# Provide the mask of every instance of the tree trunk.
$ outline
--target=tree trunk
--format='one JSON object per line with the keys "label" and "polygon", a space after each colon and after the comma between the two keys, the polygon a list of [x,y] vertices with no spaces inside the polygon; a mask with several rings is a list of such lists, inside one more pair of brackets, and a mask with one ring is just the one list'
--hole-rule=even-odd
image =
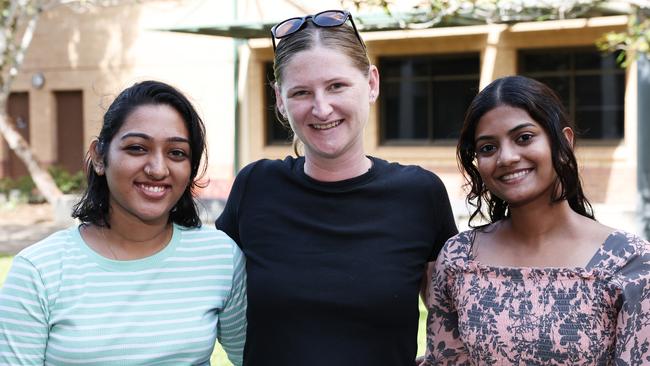
{"label": "tree trunk", "polygon": [[62,196],[62,192],[57,187],[53,179],[47,170],[43,168],[34,155],[25,139],[20,135],[9,121],[9,116],[4,112],[0,112],[0,132],[9,146],[25,164],[36,186],[47,201],[51,204],[55,204],[58,199]]}

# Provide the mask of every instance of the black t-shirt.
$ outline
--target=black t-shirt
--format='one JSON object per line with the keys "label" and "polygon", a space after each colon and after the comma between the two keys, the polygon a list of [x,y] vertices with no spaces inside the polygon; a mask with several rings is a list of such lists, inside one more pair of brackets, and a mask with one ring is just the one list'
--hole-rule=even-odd
{"label": "black t-shirt", "polygon": [[426,263],[433,260],[446,240],[457,232],[445,187],[436,175],[417,166],[405,166],[372,157],[373,166],[366,174],[336,183],[315,181],[303,172],[304,158],[281,160],[261,160],[245,167],[237,177],[224,211],[215,224],[234,239],[246,255],[248,280],[248,325],[244,364],[254,366],[328,366],[413,365],[417,350],[418,294]]}

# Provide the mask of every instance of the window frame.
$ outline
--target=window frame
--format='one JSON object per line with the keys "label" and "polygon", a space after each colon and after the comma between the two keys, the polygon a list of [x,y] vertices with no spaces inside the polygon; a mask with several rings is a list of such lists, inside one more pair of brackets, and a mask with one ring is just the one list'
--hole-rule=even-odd
{"label": "window frame", "polygon": [[[264,61],[262,64],[264,79],[264,90],[263,94],[264,112],[264,146],[292,146],[293,136],[292,131],[281,123],[275,115],[275,93],[272,85],[273,61]],[[274,139],[274,125],[278,124],[287,131],[287,140]]]}
{"label": "window frame", "polygon": [[[576,77],[585,76],[623,75],[623,94],[621,97],[622,125],[622,135],[617,138],[592,138],[584,136],[578,136],[583,145],[594,146],[608,146],[620,144],[626,137],[625,131],[626,125],[626,116],[625,91],[627,84],[626,73],[626,69],[619,67],[617,62],[615,69],[581,69],[577,70],[575,66],[575,53],[588,51],[605,56],[617,58],[612,54],[605,55],[595,47],[587,46],[580,46],[576,47],[564,47],[542,48],[535,47],[529,48],[517,48],[517,74],[535,79],[551,77],[565,77],[569,78],[569,106],[565,105],[570,118],[579,129],[578,121],[576,119],[576,100],[578,99],[576,93]],[[570,54],[570,70],[563,70],[524,72],[524,54],[533,55],[547,55],[554,52],[558,52]],[[560,93],[556,91],[561,98]]]}
{"label": "window frame", "polygon": [[[431,73],[424,76],[418,75],[408,78],[382,76],[381,86],[381,91],[393,82],[398,83],[402,80],[427,82],[427,112],[429,119],[426,123],[427,135],[427,139],[399,138],[395,138],[389,139],[386,137],[388,120],[387,111],[384,107],[385,100],[384,93],[380,92],[378,100],[378,146],[395,147],[425,147],[438,146],[447,147],[456,146],[457,142],[457,138],[434,138],[436,121],[434,114],[435,98],[432,92],[431,84],[435,82],[465,80],[467,81],[476,80],[476,89],[474,95],[479,92],[481,72],[481,52],[472,50],[470,51],[441,53],[431,54],[411,54],[389,55],[378,55],[377,62],[381,74],[383,66],[382,63],[391,60],[425,59],[429,62],[435,62],[441,60],[465,59],[474,58],[477,64],[476,73],[468,74],[435,74]],[[430,72],[431,65],[427,66]]]}

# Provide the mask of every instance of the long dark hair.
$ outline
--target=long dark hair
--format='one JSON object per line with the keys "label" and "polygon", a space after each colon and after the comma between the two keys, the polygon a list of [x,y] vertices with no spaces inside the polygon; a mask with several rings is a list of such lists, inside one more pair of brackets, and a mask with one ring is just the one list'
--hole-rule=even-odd
{"label": "long dark hair", "polygon": [[[472,101],[466,113],[457,148],[457,157],[468,187],[467,203],[474,209],[469,218],[470,227],[477,216],[492,223],[510,216],[508,203],[490,192],[484,184],[476,165],[475,136],[477,125],[483,116],[496,107],[505,105],[524,110],[541,126],[548,136],[550,141],[552,164],[557,176],[552,192],[551,202],[567,201],[574,212],[589,218],[594,219],[592,206],[584,195],[579,175],[578,168],[572,145],[567,140],[562,132],[565,127],[575,128],[559,98],[550,88],[538,81],[522,76],[508,76],[494,81],[479,93]],[[487,204],[487,217],[483,209],[483,204]]]}
{"label": "long dark hair", "polygon": [[[200,227],[201,223],[194,198],[194,192],[197,187],[201,187],[198,180],[205,172],[207,164],[205,129],[203,122],[189,100],[179,91],[170,85],[157,81],[144,81],[135,84],[121,92],[111,104],[104,115],[102,128],[97,140],[95,153],[102,158],[105,168],[108,162],[107,155],[110,143],[129,115],[139,107],[145,105],[166,105],[174,109],[181,115],[189,134],[191,154],[191,167],[190,182],[181,197],[171,211],[169,221],[187,227]],[[87,188],[80,200],[74,207],[72,217],[77,218],[83,223],[91,223],[96,225],[110,227],[109,216],[109,200],[110,192],[105,175],[98,175],[92,167],[91,155],[87,154],[85,161],[85,168],[87,179]]]}

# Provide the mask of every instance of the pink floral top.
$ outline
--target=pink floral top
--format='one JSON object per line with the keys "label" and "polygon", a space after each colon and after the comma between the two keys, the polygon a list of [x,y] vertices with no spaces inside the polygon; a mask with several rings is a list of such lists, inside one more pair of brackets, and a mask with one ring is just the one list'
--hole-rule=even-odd
{"label": "pink floral top", "polygon": [[650,244],[636,236],[620,231],[611,233],[585,268],[537,268],[491,267],[480,264],[471,256],[473,231],[466,231],[448,240],[438,258],[428,300],[429,306],[426,365],[650,365]]}

